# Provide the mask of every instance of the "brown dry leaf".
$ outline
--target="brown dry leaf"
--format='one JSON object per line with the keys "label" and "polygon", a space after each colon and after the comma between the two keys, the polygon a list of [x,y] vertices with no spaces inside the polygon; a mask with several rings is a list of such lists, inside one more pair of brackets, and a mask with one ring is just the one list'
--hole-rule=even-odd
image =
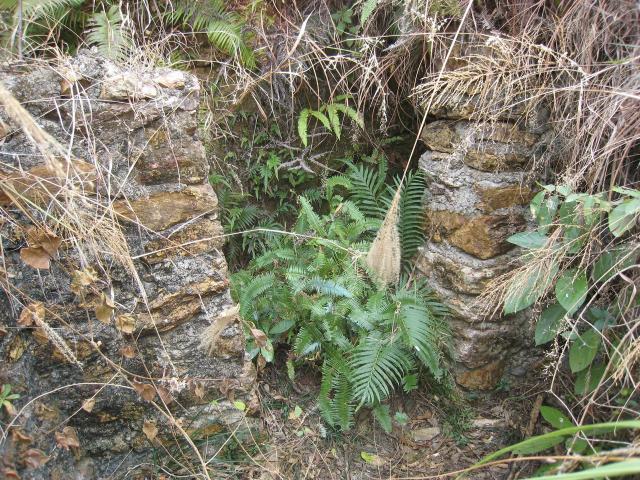
{"label": "brown dry leaf", "polygon": [[3,478],[15,480],[20,480],[21,478],[15,470],[10,468],[3,468],[2,472],[4,476]]}
{"label": "brown dry leaf", "polygon": [[267,336],[262,330],[255,328],[251,328],[250,331],[251,335],[253,336],[255,340],[257,345],[260,347],[265,347],[267,344],[267,340],[268,340]]}
{"label": "brown dry leaf", "polygon": [[140,396],[147,401],[151,401],[155,398],[156,390],[153,385],[134,382],[133,384],[135,389]]}
{"label": "brown dry leaf", "polygon": [[72,276],[71,289],[75,294],[79,295],[85,291],[86,287],[97,281],[97,274],[93,268],[87,268],[83,270],[75,270]]}
{"label": "brown dry leaf", "polygon": [[173,401],[173,397],[167,388],[166,388],[162,386],[158,386],[157,388],[157,392],[161,400],[167,405],[171,404]]}
{"label": "brown dry leaf", "polygon": [[124,314],[116,317],[116,328],[122,332],[126,334],[130,334],[135,331],[136,323],[136,318],[129,314]]}
{"label": "brown dry leaf", "polygon": [[10,417],[13,417],[17,415],[17,410],[16,410],[14,405],[10,402],[5,402],[4,405],[4,407]]}
{"label": "brown dry leaf", "polygon": [[127,346],[123,346],[120,350],[121,355],[126,358],[130,359],[135,358],[136,354],[134,345],[125,345]]}
{"label": "brown dry leaf", "polygon": [[38,449],[33,448],[27,450],[23,453],[22,460],[26,467],[31,469],[35,469],[39,468],[44,465],[48,462],[49,458],[44,452]]}
{"label": "brown dry leaf", "polygon": [[96,401],[95,397],[92,397],[84,401],[81,408],[86,411],[86,412],[91,413],[95,405]]}
{"label": "brown dry leaf", "polygon": [[72,427],[68,426],[64,428],[62,432],[55,432],[55,438],[58,445],[68,451],[71,448],[79,448],[80,446],[79,441],[76,430]]}
{"label": "brown dry leaf", "polygon": [[38,327],[31,330],[31,333],[33,337],[39,345],[44,345],[48,344],[49,340],[49,338],[46,333],[42,327]]}
{"label": "brown dry leaf", "polygon": [[26,347],[26,343],[20,336],[16,336],[9,346],[8,356],[10,361],[14,362],[21,358],[24,352]]}
{"label": "brown dry leaf", "polygon": [[39,269],[50,269],[50,262],[51,256],[41,247],[37,246],[35,247],[25,247],[20,250],[20,256],[23,261],[28,265],[34,268]]}
{"label": "brown dry leaf", "polygon": [[158,433],[158,429],[155,423],[150,421],[145,421],[143,427],[143,432],[149,440],[149,441],[153,442],[156,437]]}
{"label": "brown dry leaf", "polygon": [[200,399],[204,398],[206,392],[203,384],[199,382],[198,381],[195,385],[194,392],[196,396]]}
{"label": "brown dry leaf", "polygon": [[22,311],[17,322],[19,326],[27,327],[39,323],[38,321],[43,321],[45,317],[45,310],[44,305],[40,302],[36,302],[26,306]]}
{"label": "brown dry leaf", "polygon": [[33,438],[25,433],[20,429],[16,428],[12,428],[11,433],[13,441],[16,442],[31,443],[33,440]]}
{"label": "brown dry leaf", "polygon": [[95,311],[96,316],[99,321],[105,324],[110,324],[112,315],[115,309],[115,306],[112,299],[103,292],[102,292],[100,297],[99,304],[96,306]]}
{"label": "brown dry leaf", "polygon": [[47,234],[45,237],[40,240],[39,245],[52,259],[55,256],[62,242],[62,239],[56,236]]}

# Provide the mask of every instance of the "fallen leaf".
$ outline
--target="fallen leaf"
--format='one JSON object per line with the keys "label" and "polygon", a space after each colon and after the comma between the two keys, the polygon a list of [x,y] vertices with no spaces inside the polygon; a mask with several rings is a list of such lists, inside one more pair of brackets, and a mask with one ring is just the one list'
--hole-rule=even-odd
{"label": "fallen leaf", "polygon": [[47,235],[39,241],[39,245],[52,259],[57,252],[62,242],[62,239],[54,235]]}
{"label": "fallen leaf", "polygon": [[99,321],[105,324],[109,324],[111,322],[111,318],[115,308],[114,304],[112,299],[103,292],[102,291],[100,298],[99,304],[96,306],[95,311],[96,316]]}
{"label": "fallen leaf", "polygon": [[95,270],[89,267],[89,268],[74,271],[72,276],[71,289],[75,294],[79,295],[84,292],[84,290],[98,279]]}
{"label": "fallen leaf", "polygon": [[45,318],[45,310],[44,305],[40,302],[36,302],[26,306],[22,311],[17,322],[19,326],[27,327],[32,325],[37,324]]}
{"label": "fallen leaf", "polygon": [[31,443],[33,440],[33,438],[25,433],[20,429],[16,428],[12,428],[11,432],[12,436],[12,439],[16,442]]}
{"label": "fallen leaf", "polygon": [[158,433],[158,429],[155,423],[150,421],[145,421],[143,427],[143,432],[149,440],[149,441],[153,442],[156,437]]}
{"label": "fallen leaf", "polygon": [[156,390],[153,385],[135,382],[133,382],[134,387],[137,392],[143,399],[147,401],[151,401],[155,398]]}
{"label": "fallen leaf", "polygon": [[167,388],[166,388],[162,386],[158,386],[157,388],[157,392],[161,400],[167,405],[171,404],[173,401],[173,397]]}
{"label": "fallen leaf", "polygon": [[95,405],[96,401],[95,397],[92,397],[84,401],[81,408],[87,412],[87,413],[91,413]]}
{"label": "fallen leaf", "polygon": [[130,334],[135,331],[136,321],[132,315],[128,314],[124,314],[116,317],[116,328],[122,332],[126,334]]}
{"label": "fallen leaf", "polygon": [[44,465],[48,462],[49,458],[44,452],[38,449],[27,449],[23,454],[22,460],[26,467],[31,469],[35,469],[39,468]]}
{"label": "fallen leaf", "polygon": [[267,336],[262,330],[255,328],[251,328],[250,331],[251,335],[254,337],[256,344],[260,347],[265,347],[267,344],[267,340],[268,340]]}
{"label": "fallen leaf", "polygon": [[5,468],[1,471],[6,479],[20,480],[21,478],[15,470],[10,468]]}
{"label": "fallen leaf", "polygon": [[14,362],[21,358],[24,352],[26,347],[26,342],[19,336],[14,337],[14,338],[9,346],[8,356],[10,361]]}
{"label": "fallen leaf", "polygon": [[55,432],[55,438],[58,445],[68,451],[71,448],[79,448],[80,445],[76,430],[72,427],[68,426],[63,428],[62,432]]}
{"label": "fallen leaf", "polygon": [[206,392],[203,384],[199,382],[198,381],[195,385],[194,392],[196,396],[200,399],[204,398]]}
{"label": "fallen leaf", "polygon": [[20,256],[23,261],[28,265],[34,268],[39,269],[50,269],[50,262],[51,256],[41,247],[37,246],[35,247],[25,247],[20,250]]}
{"label": "fallen leaf", "polygon": [[367,463],[376,466],[380,466],[384,465],[384,460],[379,456],[375,454],[370,453],[363,451],[361,451],[361,458]]}
{"label": "fallen leaf", "polygon": [[14,406],[11,402],[4,402],[3,406],[4,406],[5,409],[10,417],[15,417],[13,416],[17,415],[17,411]]}
{"label": "fallen leaf", "polygon": [[288,416],[289,420],[294,420],[299,419],[302,413],[302,409],[297,404],[294,409],[295,410],[290,411]]}
{"label": "fallen leaf", "polygon": [[125,345],[127,346],[123,346],[120,350],[121,355],[129,359],[135,358],[136,354],[134,345]]}
{"label": "fallen leaf", "polygon": [[234,401],[233,404],[235,408],[243,412],[246,410],[246,405],[244,402],[237,400],[239,401]]}

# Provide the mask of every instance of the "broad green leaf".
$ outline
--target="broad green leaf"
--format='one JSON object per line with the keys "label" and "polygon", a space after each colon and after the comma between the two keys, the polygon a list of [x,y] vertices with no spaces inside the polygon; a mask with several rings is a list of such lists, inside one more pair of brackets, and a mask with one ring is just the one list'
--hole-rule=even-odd
{"label": "broad green leaf", "polygon": [[558,268],[555,264],[548,270],[542,265],[528,271],[522,276],[517,278],[510,284],[505,296],[504,313],[509,314],[517,312],[530,306],[540,298],[550,286],[557,272]]}
{"label": "broad green leaf", "polygon": [[370,453],[363,451],[362,450],[360,455],[361,457],[366,463],[377,466],[380,466],[384,464],[384,462],[381,457],[375,454]]}
{"label": "broad green leaf", "polygon": [[596,389],[600,382],[604,374],[606,366],[602,364],[592,365],[590,369],[585,369],[578,373],[574,387],[574,391],[576,395],[587,395]]}
{"label": "broad green leaf", "polygon": [[586,275],[583,271],[579,272],[575,269],[569,269],[562,274],[556,283],[555,290],[557,300],[567,311],[570,314],[574,313],[584,302],[586,298],[588,290],[588,284]]}
{"label": "broad green leaf", "polygon": [[580,471],[555,475],[536,477],[532,477],[525,480],[591,480],[640,474],[640,460],[632,459],[634,460],[626,460],[621,462],[617,462]]}
{"label": "broad green leaf", "polygon": [[390,409],[388,405],[381,405],[379,404],[372,409],[373,413],[378,422],[383,429],[387,434],[390,434],[392,430],[392,423],[390,413]]}
{"label": "broad green leaf", "polygon": [[260,351],[261,354],[267,362],[272,362],[274,358],[274,349],[272,344],[270,340],[267,339],[267,343],[266,346],[261,348]]}
{"label": "broad green leaf", "polygon": [[603,253],[594,264],[592,274],[593,282],[600,282],[604,283],[608,281],[619,272],[635,264],[638,254],[640,250],[630,250],[623,247],[619,247]]}
{"label": "broad green leaf", "polygon": [[540,406],[540,412],[544,419],[556,429],[561,429],[573,425],[573,422],[567,417],[559,410],[553,407],[547,406]]}
{"label": "broad green leaf", "polygon": [[635,198],[633,199],[626,200],[616,207],[609,213],[608,220],[609,228],[611,232],[615,237],[619,237],[632,228],[635,224],[636,217],[640,212],[640,199]]}
{"label": "broad green leaf", "polygon": [[544,198],[540,204],[536,214],[535,219],[539,226],[541,232],[546,233],[553,222],[556,213],[559,205],[559,200],[556,195],[552,195],[547,198]]}
{"label": "broad green leaf", "polygon": [[574,254],[580,251],[586,239],[584,235],[584,229],[580,222],[576,211],[578,206],[576,202],[569,202],[565,201],[559,208],[559,222],[563,229],[563,241],[568,247],[567,253]]}
{"label": "broad green leaf", "polygon": [[566,311],[559,303],[555,303],[543,311],[536,325],[535,336],[535,341],[536,345],[541,345],[553,340],[557,335],[559,330],[562,325],[562,321],[566,315]]}
{"label": "broad green leaf", "polygon": [[569,355],[569,364],[572,372],[575,373],[582,371],[590,365],[597,354],[601,339],[601,334],[595,330],[591,329],[578,336],[573,342],[570,348]]}
{"label": "broad green leaf", "polygon": [[243,412],[247,409],[246,405],[244,402],[237,400],[239,401],[234,401],[233,404],[235,408]]}
{"label": "broad green leaf", "polygon": [[474,466],[482,465],[492,461],[512,452],[521,451],[529,445],[541,445],[540,441],[553,438],[564,438],[581,432],[595,435],[599,433],[607,433],[613,430],[640,429],[640,420],[628,420],[623,421],[603,423],[570,427],[558,430],[545,434],[529,438],[516,444],[503,448],[484,457],[477,463]]}
{"label": "broad green leaf", "polygon": [[517,233],[509,237],[507,241],[518,246],[529,249],[536,249],[544,247],[548,240],[547,236],[536,231],[529,232],[525,232]]}
{"label": "broad green leaf", "polygon": [[535,454],[541,452],[550,448],[564,441],[564,437],[552,438],[541,438],[533,437],[532,442],[518,446],[513,449],[514,454],[524,455]]}

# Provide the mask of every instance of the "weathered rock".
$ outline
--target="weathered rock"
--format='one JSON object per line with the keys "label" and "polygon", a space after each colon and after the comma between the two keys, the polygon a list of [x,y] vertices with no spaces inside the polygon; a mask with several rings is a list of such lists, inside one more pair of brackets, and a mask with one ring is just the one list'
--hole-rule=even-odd
{"label": "weathered rock", "polygon": [[501,118],[509,121],[484,122],[476,110],[478,92],[473,88],[458,99],[451,98],[451,108],[442,105],[432,113],[441,118],[426,125],[421,137],[429,149],[420,159],[420,168],[427,174],[429,181],[425,198],[425,221],[429,240],[419,250],[416,267],[429,280],[432,288],[450,309],[453,346],[457,368],[456,379],[461,386],[475,390],[491,390],[506,371],[510,375],[517,367],[511,360],[530,344],[527,313],[503,317],[499,306],[481,303],[478,296],[490,288],[490,282],[513,268],[519,252],[508,240],[511,235],[525,229],[530,215],[526,206],[534,194],[533,181],[522,169],[540,155],[549,139],[540,126],[544,121],[542,114],[536,127],[519,117],[516,111],[507,108]]}
{"label": "weathered rock", "polygon": [[[244,402],[250,411],[255,409],[255,370],[245,354],[243,330],[236,321],[226,326],[207,350],[202,345],[202,335],[231,304],[225,259],[220,251],[222,228],[218,220],[217,197],[207,182],[208,169],[203,147],[197,135],[195,113],[199,90],[196,78],[183,72],[125,70],[93,54],[81,54],[63,67],[1,67],[0,78],[35,116],[43,116],[37,121],[63,145],[72,144],[74,170],[63,178],[42,163],[42,156],[14,124],[2,142],[2,175],[25,197],[36,198],[45,208],[23,214],[11,192],[4,192],[3,207],[12,217],[0,225],[6,277],[12,286],[9,295],[0,293],[0,356],[5,363],[0,371],[0,384],[10,383],[21,396],[15,407],[27,406],[15,421],[28,440],[15,440],[16,433],[0,441],[5,452],[0,476],[11,468],[30,480],[152,476],[143,465],[164,460],[153,457],[158,445],[169,452],[183,447],[178,424],[188,433],[207,444],[211,435],[236,426],[246,414],[233,406],[233,398]],[[19,252],[27,246],[41,249],[49,267],[37,270],[22,260]],[[74,427],[80,445],[69,451],[56,446],[56,435],[65,427]],[[48,219],[59,215],[68,201],[78,216],[63,230]],[[32,219],[49,225],[52,241],[41,246],[30,228]],[[26,470],[22,459],[26,450],[39,451],[49,460],[39,468]],[[44,308],[33,324],[18,323],[22,309],[38,301]],[[43,393],[41,400],[26,404]]]}
{"label": "weathered rock", "polygon": [[459,385],[471,390],[490,390],[494,388],[500,380],[504,372],[504,362],[501,360],[497,360],[477,369],[460,372],[456,376],[456,380]]}
{"label": "weathered rock", "polygon": [[421,139],[432,150],[444,153],[460,152],[464,163],[477,170],[492,172],[497,171],[519,169],[531,159],[534,147],[538,140],[538,136],[521,130],[515,125],[499,122],[487,124],[482,124],[464,121],[451,121],[441,120],[427,124],[421,133]]}

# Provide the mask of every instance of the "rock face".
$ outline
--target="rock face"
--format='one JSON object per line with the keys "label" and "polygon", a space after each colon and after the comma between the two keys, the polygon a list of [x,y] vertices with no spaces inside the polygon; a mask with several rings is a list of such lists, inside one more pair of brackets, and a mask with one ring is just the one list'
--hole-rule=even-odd
{"label": "rock face", "polygon": [[18,416],[3,411],[0,474],[1,478],[60,479],[153,478],[158,464],[187,475],[200,472],[199,460],[184,436],[211,446],[199,449],[204,458],[215,445],[210,436],[234,426],[245,416],[232,402],[240,400],[250,409],[255,408],[254,370],[245,353],[243,331],[233,315],[230,296],[215,194],[207,182],[208,169],[204,148],[196,133],[199,84],[191,74],[168,70],[127,71],[87,52],[63,65],[5,65],[0,68],[0,80],[31,113],[39,125],[67,149],[71,161],[44,155],[0,109],[0,125],[5,132],[0,139],[3,270],[3,292],[0,296],[0,384],[10,384],[20,398],[13,401]]}
{"label": "rock face", "polygon": [[430,177],[426,198],[425,218],[429,239],[420,250],[417,262],[418,269],[430,279],[431,285],[452,310],[451,323],[456,364],[456,380],[461,386],[473,390],[492,390],[505,374],[523,371],[513,365],[515,356],[532,339],[525,314],[505,316],[487,313],[477,305],[477,296],[483,292],[491,280],[511,269],[518,254],[507,240],[510,235],[524,229],[529,219],[527,206],[534,193],[533,179],[526,170],[537,157],[545,152],[547,140],[541,120],[545,118],[544,112],[535,112],[535,122],[525,121],[512,111],[501,121],[485,122],[478,118],[473,95],[458,99],[452,97],[450,105],[439,106],[435,111],[440,118],[426,125],[420,138],[429,149],[421,158],[419,166]]}

